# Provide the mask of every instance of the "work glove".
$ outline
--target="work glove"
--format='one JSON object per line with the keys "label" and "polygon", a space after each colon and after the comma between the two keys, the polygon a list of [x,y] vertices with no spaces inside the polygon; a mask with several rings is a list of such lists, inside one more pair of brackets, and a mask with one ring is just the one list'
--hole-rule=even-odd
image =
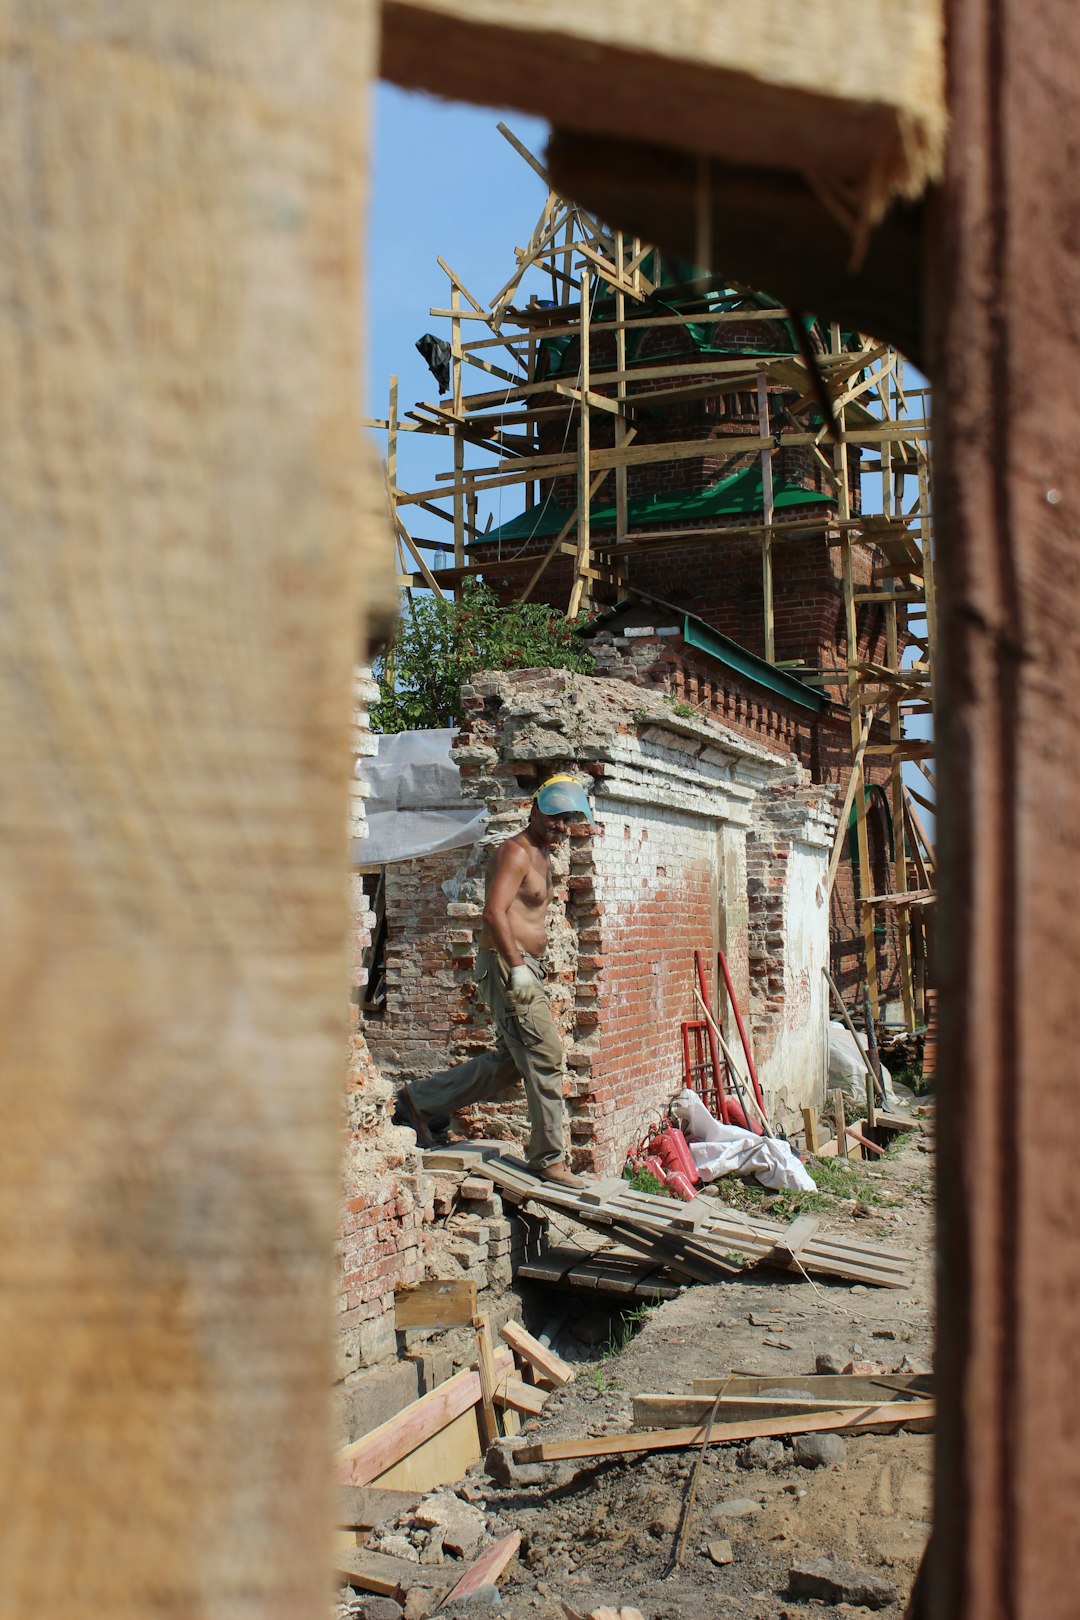
{"label": "work glove", "polygon": [[530,968],[525,963],[511,968],[508,984],[510,998],[518,1006],[524,1008],[543,993],[540,983]]}

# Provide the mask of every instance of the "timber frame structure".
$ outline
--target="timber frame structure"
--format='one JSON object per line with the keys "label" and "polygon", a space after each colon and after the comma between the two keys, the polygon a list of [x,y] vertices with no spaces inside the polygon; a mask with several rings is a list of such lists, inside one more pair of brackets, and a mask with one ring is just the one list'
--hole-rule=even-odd
{"label": "timber frame structure", "polygon": [[[733,539],[760,543],[764,658],[847,703],[853,759],[830,869],[830,888],[852,823],[866,977],[875,1017],[883,1011],[874,926],[886,908],[896,915],[901,1002],[906,1027],[926,1023],[925,987],[913,975],[912,929],[926,961],[926,916],[935,899],[935,850],[918,809],[934,811],[933,741],[904,734],[908,716],[933,716],[936,621],[933,562],[930,389],[905,386],[903,355],[887,342],[814,321],[750,290],[695,270],[671,288],[671,270],[652,245],[614,230],[555,191],[543,166],[503,123],[498,129],[548,188],[542,212],[508,279],[486,306],[440,256],[450,301],[428,312],[450,326],[444,396],[401,411],[396,377],[391,380],[388,415],[365,423],[386,433],[386,487],[402,589],[454,593],[470,577],[517,579],[532,564],[517,599],[530,600],[555,562],[572,565],[567,617],[626,597],[632,561],[650,551],[692,544],[712,563]],[[843,664],[819,668],[776,657],[773,599],[773,543],[821,534],[840,553],[847,654]],[[632,470],[716,455],[757,459],[753,512],[742,506],[673,523],[672,508],[630,499]],[[756,431],[637,443],[639,427],[651,411],[738,395],[756,401]],[[894,838],[895,890],[872,893],[864,761],[882,755],[889,765],[887,796]],[[448,466],[427,489],[407,490],[399,482],[399,440],[407,432],[448,439]],[[776,458],[789,449],[810,456],[830,488],[828,513],[816,512],[773,477]],[[692,332],[703,342],[700,354],[636,366],[628,349],[644,337]],[[859,656],[859,610],[874,603],[884,617],[884,657],[876,662]],[[481,509],[493,491],[517,496],[525,511],[516,523],[482,527]],[[786,352],[739,352],[748,322],[792,334]],[[557,345],[576,348],[577,362],[559,376],[537,362]],[[857,546],[874,548],[869,589],[857,583],[851,560]],[[542,521],[566,480],[573,489],[570,505],[553,506],[562,522]],[[872,475],[879,475],[878,512],[862,510]],[[523,281],[531,273],[551,296],[525,298]],[[707,221],[701,221],[697,259],[710,263]],[[908,761],[926,778],[919,791],[903,778]],[[415,532],[419,514],[437,520],[434,537]],[[596,497],[613,476],[614,503],[598,509]],[[596,339],[605,341],[614,363],[595,360]],[[887,741],[870,738],[875,718],[888,725]],[[500,534],[514,531],[513,551],[504,557]]]}

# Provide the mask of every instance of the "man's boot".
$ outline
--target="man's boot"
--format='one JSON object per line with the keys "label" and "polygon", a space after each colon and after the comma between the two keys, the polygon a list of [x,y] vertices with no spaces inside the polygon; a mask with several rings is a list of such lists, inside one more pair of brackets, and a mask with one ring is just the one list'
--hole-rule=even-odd
{"label": "man's boot", "polygon": [[571,1171],[563,1160],[559,1159],[538,1167],[535,1172],[541,1180],[552,1185],[569,1189],[580,1189],[585,1186],[585,1182]]}

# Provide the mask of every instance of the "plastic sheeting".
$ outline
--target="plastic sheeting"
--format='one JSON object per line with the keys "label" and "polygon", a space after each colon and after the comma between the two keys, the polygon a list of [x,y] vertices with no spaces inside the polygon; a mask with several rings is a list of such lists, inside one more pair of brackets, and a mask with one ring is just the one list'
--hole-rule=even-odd
{"label": "plastic sheeting", "polygon": [[368,783],[371,791],[365,805],[368,837],[352,841],[352,862],[358,866],[379,866],[474,844],[484,836],[488,819],[486,809],[462,797],[459,769],[450,756],[454,728],[378,735],[378,755],[357,760],[356,775]]}
{"label": "plastic sheeting", "polygon": [[[859,1036],[858,1045],[845,1024],[831,1020],[827,1027],[829,1089],[840,1089],[845,1095],[860,1101],[866,1097],[866,1068],[859,1052],[868,1050],[865,1036]],[[893,1110],[900,1104],[892,1089],[890,1072],[882,1062],[880,1071],[886,1109]]]}
{"label": "plastic sheeting", "polygon": [[782,1140],[760,1136],[736,1126],[726,1125],[715,1119],[695,1092],[685,1089],[674,1099],[673,1108],[688,1137],[690,1150],[702,1180],[708,1182],[729,1174],[753,1175],[767,1188],[777,1190],[815,1191],[816,1185],[789,1145]]}

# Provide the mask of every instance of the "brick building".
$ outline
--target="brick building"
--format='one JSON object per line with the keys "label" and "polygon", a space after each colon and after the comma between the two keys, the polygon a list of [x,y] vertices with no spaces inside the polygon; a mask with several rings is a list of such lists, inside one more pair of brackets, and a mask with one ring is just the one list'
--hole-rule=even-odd
{"label": "brick building", "polygon": [[[532,790],[546,775],[565,769],[588,773],[597,821],[595,832],[582,828],[556,858],[556,895],[549,937],[550,993],[567,1048],[569,1139],[574,1167],[602,1174],[617,1173],[628,1151],[682,1083],[682,1023],[698,1017],[693,992],[694,951],[701,950],[715,983],[716,952],[725,950],[753,1037],[759,1071],[774,1120],[796,1126],[802,1105],[821,1098],[825,1009],[820,968],[829,954],[824,882],[833,828],[833,793],[816,786],[764,716],[748,717],[738,728],[693,712],[683,715],[661,695],[634,691],[625,681],[552,671],[479,676],[466,692],[467,725],[454,748],[465,792],[488,803],[489,837],[477,845],[386,868],[386,999],[380,1017],[367,1023],[367,1041],[385,1074],[406,1076],[435,1071],[490,1044],[490,1023],[476,1003],[473,969],[490,844],[524,824]],[[524,1109],[520,1098],[473,1111],[482,1134],[523,1135]]]}

